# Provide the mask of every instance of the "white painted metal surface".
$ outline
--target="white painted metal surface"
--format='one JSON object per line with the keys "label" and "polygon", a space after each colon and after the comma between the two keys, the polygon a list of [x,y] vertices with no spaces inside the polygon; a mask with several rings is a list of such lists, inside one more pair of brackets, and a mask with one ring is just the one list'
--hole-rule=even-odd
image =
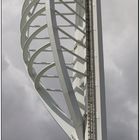
{"label": "white painted metal surface", "polygon": [[[94,49],[94,56],[93,60],[95,64],[95,84],[96,108],[96,112],[93,114],[96,114],[96,127],[92,126],[96,129],[96,139],[89,138],[89,133],[92,133],[88,125],[88,104],[87,75],[88,77],[87,66],[88,63],[87,58],[87,45],[86,40],[87,36],[86,25],[89,23],[86,19],[86,14],[85,0],[25,0],[23,5],[21,23],[20,27],[21,33],[21,46],[23,50],[23,57],[28,69],[28,72],[35,85],[35,87],[38,92],[41,99],[44,103],[50,113],[67,135],[70,139],[77,140],[107,140],[106,135],[106,123],[104,85],[103,56],[102,52],[103,50],[102,46],[101,29],[100,0],[93,0],[92,11],[93,18],[91,17],[93,21],[92,30],[93,39],[91,41],[92,46]],[[59,96],[60,100],[57,100]]]}

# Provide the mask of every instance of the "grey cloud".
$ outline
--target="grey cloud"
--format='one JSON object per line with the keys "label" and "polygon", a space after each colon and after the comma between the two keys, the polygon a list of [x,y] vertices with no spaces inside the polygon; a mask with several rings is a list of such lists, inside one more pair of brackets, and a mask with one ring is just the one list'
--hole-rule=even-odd
{"label": "grey cloud", "polygon": [[8,62],[4,59],[2,59],[2,72],[6,70],[7,70],[8,66],[9,66]]}
{"label": "grey cloud", "polygon": [[137,38],[137,1],[135,0],[133,2],[128,0],[118,1],[113,0],[113,1],[108,0],[102,2],[103,29],[104,45],[105,67],[106,89],[107,113],[108,135],[109,140],[138,140],[138,129],[137,125],[138,121],[138,110],[137,106],[138,102],[137,103],[138,93],[138,57],[137,53],[138,49]]}

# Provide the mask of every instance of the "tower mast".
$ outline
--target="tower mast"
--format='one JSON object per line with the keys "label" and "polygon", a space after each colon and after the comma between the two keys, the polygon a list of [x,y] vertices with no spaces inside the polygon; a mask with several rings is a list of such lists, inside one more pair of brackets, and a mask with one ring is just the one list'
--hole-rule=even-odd
{"label": "tower mast", "polygon": [[106,116],[105,99],[105,92],[104,77],[104,73],[103,54],[102,35],[102,31],[101,14],[101,4],[100,0],[86,0],[86,33],[87,59],[87,74],[88,72],[87,81],[87,107],[88,105],[87,114],[87,130],[88,130],[85,134],[85,139],[92,140],[107,140]]}
{"label": "tower mast", "polygon": [[95,80],[95,67],[94,50],[94,40],[93,23],[93,13],[92,0],[88,0],[85,2],[86,12],[86,43],[87,51],[86,49],[87,65],[87,98],[87,117],[88,135],[88,140],[96,140],[96,107],[96,97]]}

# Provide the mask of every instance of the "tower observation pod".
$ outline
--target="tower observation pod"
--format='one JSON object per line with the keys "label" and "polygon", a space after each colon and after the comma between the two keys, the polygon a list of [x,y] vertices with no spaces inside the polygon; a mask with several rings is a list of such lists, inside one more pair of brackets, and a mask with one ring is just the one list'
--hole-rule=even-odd
{"label": "tower observation pod", "polygon": [[23,57],[29,74],[40,98],[54,119],[64,131],[70,140],[107,140],[106,116],[105,97],[104,74],[103,53],[102,36],[101,13],[101,7],[100,0],[25,0],[23,6],[20,28],[21,34],[21,45],[23,52]]}

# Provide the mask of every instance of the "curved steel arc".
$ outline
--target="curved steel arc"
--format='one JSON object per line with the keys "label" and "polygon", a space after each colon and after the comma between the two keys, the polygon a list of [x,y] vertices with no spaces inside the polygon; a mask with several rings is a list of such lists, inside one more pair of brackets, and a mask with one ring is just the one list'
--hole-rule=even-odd
{"label": "curved steel arc", "polygon": [[[65,15],[69,15],[69,13],[61,13],[55,9],[55,4],[58,3],[53,0],[46,0],[46,7],[44,6],[36,11],[37,6],[41,0],[25,0],[22,11],[22,17],[20,26],[21,34],[21,46],[23,50],[23,55],[24,61],[28,68],[28,72],[35,85],[35,87],[39,94],[42,100],[45,104],[48,110],[52,116],[57,122],[68,136],[71,138],[73,137],[77,140],[83,140],[84,138],[83,131],[84,133],[83,126],[83,120],[81,112],[81,108],[84,112],[85,108],[83,103],[79,99],[83,100],[82,95],[77,98],[75,94],[77,94],[73,88],[68,71],[69,70],[73,72],[81,77],[85,77],[87,76],[85,72],[82,72],[74,68],[68,67],[63,55],[63,51],[68,52],[79,60],[83,63],[86,63],[86,59],[80,56],[76,53],[72,51],[60,44],[60,40],[67,37],[67,39],[73,40],[74,43],[82,48],[86,48],[86,47],[82,40],[78,40],[75,36],[75,38],[64,30],[60,28],[62,26],[57,25],[56,17],[59,15],[72,26],[82,34],[82,36],[85,36],[85,30],[81,29],[81,27],[71,22]],[[50,95],[45,86],[41,83],[41,79],[46,72],[54,67],[57,69],[58,77],[59,78],[62,90],[68,109],[70,116],[70,118],[66,115]],[[48,65],[42,69],[38,74],[33,64],[41,64],[34,61],[38,58],[42,52],[45,52],[45,48],[51,47],[55,63],[50,64],[46,62],[42,65]],[[48,28],[49,37],[43,38],[47,40],[46,45],[45,45],[35,50],[32,56],[30,56],[30,50],[31,42],[35,39],[41,40],[42,38],[36,36],[40,34],[40,33]],[[30,25],[34,22],[33,21],[42,15],[46,9],[47,24],[42,25],[38,25],[34,32],[31,35],[27,34],[29,32],[29,28],[34,25]],[[82,20],[82,22],[86,22],[84,18],[70,7],[67,2],[60,0],[60,3],[64,5],[72,12]],[[64,33],[65,37],[59,37],[58,32]],[[84,8],[77,0],[74,2],[81,6],[80,7]],[[80,91],[76,90],[82,94],[83,94],[81,89]],[[69,26],[63,25],[67,27]]]}
{"label": "curved steel arc", "polygon": [[[35,59],[40,53],[51,45],[49,42],[48,44],[42,47],[33,54],[29,61],[28,66],[28,72],[33,81],[34,81],[36,76],[33,75],[35,75],[32,71],[33,67],[33,63],[35,60]],[[36,73],[36,75],[37,75],[37,74]]]}
{"label": "curved steel arc", "polygon": [[38,11],[32,16],[30,18],[26,23],[27,24],[23,24],[25,25],[20,28],[22,28],[21,31],[22,35],[21,33],[21,43],[22,45],[24,41],[25,43],[26,37],[26,32],[28,29],[28,28],[33,21],[42,13],[45,11],[45,7],[42,8]]}
{"label": "curved steel arc", "polygon": [[51,64],[44,69],[36,76],[35,81],[35,87],[41,97],[42,97],[43,101],[43,102],[47,103],[45,105],[47,104],[47,107],[52,116],[57,122],[61,127],[62,128],[64,129],[66,134],[70,137],[71,134],[69,133],[72,131],[74,131],[73,123],[64,113],[57,105],[50,95],[47,93],[45,89],[40,82],[40,80],[42,76],[46,71],[55,66],[55,63],[53,63]]}
{"label": "curved steel arc", "polygon": [[78,103],[75,96],[73,88],[71,84],[65,64],[62,52],[58,33],[57,26],[55,11],[55,5],[54,1],[50,0],[47,0],[46,3],[46,11],[48,27],[50,38],[50,40],[52,47],[54,58],[54,59],[59,76],[60,81],[61,85],[64,95],[68,108],[70,115],[74,125],[75,131],[76,129],[77,137],[81,140],[83,140],[83,121],[81,113],[79,108]]}
{"label": "curved steel arc", "polygon": [[[52,113],[56,115],[53,115],[54,119],[58,121],[59,125],[64,128],[70,128],[67,130],[66,131],[67,136],[69,132],[69,130],[73,130],[73,126],[72,122],[64,113],[61,109],[56,103],[53,99],[45,89],[41,83],[40,84],[40,80],[43,74],[45,73],[50,69],[55,66],[55,63],[52,64],[43,69],[40,73],[36,75],[37,74],[32,75],[33,63],[35,59],[39,54],[41,52],[45,49],[50,46],[50,43],[46,45],[41,48],[33,54],[28,64],[28,71],[33,81],[35,81],[35,87],[38,92],[45,102],[46,104],[47,102],[48,107],[52,109],[51,112]],[[58,120],[59,117],[59,122]]]}
{"label": "curved steel arc", "polygon": [[65,129],[66,134],[70,137],[70,135],[69,131],[74,131],[73,124],[73,123],[61,109],[56,103],[43,86],[40,82],[40,79],[46,71],[50,69],[55,66],[55,63],[52,64],[43,69],[39,74],[36,73],[33,67],[33,63],[36,57],[46,48],[50,46],[50,43],[42,47],[33,54],[31,58],[29,57],[28,52],[29,54],[28,49],[30,46],[30,44],[36,35],[37,35],[46,28],[47,28],[47,24],[44,25],[35,31],[32,35],[27,38],[26,35],[26,33],[30,25],[34,19],[38,17],[45,9],[46,8],[42,8],[27,20],[27,17],[29,13],[31,8],[39,1],[36,0],[34,1],[32,1],[28,6],[29,1],[25,1],[24,8],[26,8],[22,10],[23,12],[23,16],[21,20],[21,45],[23,49],[23,54],[24,60],[28,68],[29,75],[30,75],[32,79],[35,83],[35,87],[39,94],[45,102],[49,111],[53,117],[58,123],[61,127]]}
{"label": "curved steel arc", "polygon": [[29,14],[29,13],[32,7],[36,5],[35,4],[39,2],[41,0],[34,0],[29,4],[28,5],[24,10],[23,10],[21,22],[20,27],[20,29],[22,29],[22,25],[26,23],[27,14],[28,16]]}
{"label": "curved steel arc", "polygon": [[28,58],[27,53],[28,55],[28,50],[29,46],[32,41],[36,36],[37,35],[42,31],[47,28],[47,24],[44,25],[34,32],[28,39],[25,43],[23,49],[23,55],[25,63],[28,63]]}
{"label": "curved steel arc", "polygon": [[29,1],[31,0],[25,0],[22,7],[22,13],[21,11],[22,15],[23,15],[25,8],[29,5]]}

